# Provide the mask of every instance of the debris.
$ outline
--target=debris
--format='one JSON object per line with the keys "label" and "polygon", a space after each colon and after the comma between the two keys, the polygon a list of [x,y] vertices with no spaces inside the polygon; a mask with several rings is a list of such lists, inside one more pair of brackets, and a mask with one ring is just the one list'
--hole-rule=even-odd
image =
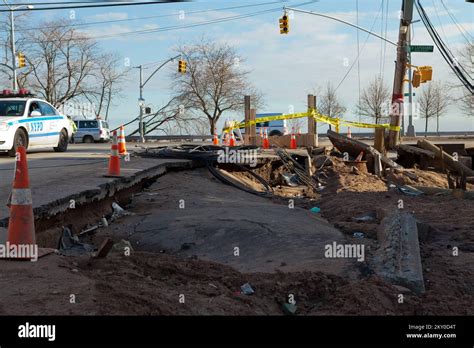
{"label": "debris", "polygon": [[417,293],[423,293],[425,290],[421,260],[417,226],[417,222],[412,214],[396,209],[389,215],[384,218],[381,223],[377,232],[377,238],[379,242],[379,247],[375,254],[375,272],[381,277],[392,284],[399,285],[406,287]]}
{"label": "debris", "polygon": [[84,230],[82,230],[79,234],[79,236],[81,236],[90,232],[97,230],[100,226],[98,225],[93,225],[95,226],[88,227]]}
{"label": "debris", "polygon": [[281,173],[282,177],[287,185],[292,187],[296,187],[300,185],[300,183],[296,174],[291,174]]}
{"label": "debris", "polygon": [[329,156],[323,155],[318,155],[313,157],[313,164],[317,169],[315,170],[319,170],[326,166],[332,166],[333,164],[333,163]]}
{"label": "debris", "polygon": [[288,303],[284,303],[282,306],[283,312],[287,315],[293,315],[295,314],[297,309],[296,305]]}
{"label": "debris", "polygon": [[356,158],[355,161],[358,162],[362,161],[363,155],[364,157],[364,153],[362,150]]}
{"label": "debris", "polygon": [[404,194],[410,196],[418,196],[423,194],[423,192],[411,186],[407,185],[402,185],[404,186],[397,185],[398,190]]}
{"label": "debris", "polygon": [[63,231],[58,244],[58,249],[61,255],[70,256],[76,256],[81,255],[92,252],[95,249],[92,245],[79,242],[78,236],[73,236],[71,230],[67,227],[63,227]]}
{"label": "debris", "polygon": [[376,219],[376,213],[374,212],[372,212],[364,216],[358,217],[353,217],[352,220],[358,222],[364,222],[375,221]]}
{"label": "debris", "polygon": [[108,227],[109,224],[108,223],[107,219],[104,217],[102,217],[101,222],[103,227]]}
{"label": "debris", "polygon": [[111,250],[114,244],[113,240],[109,238],[106,238],[101,245],[97,253],[96,253],[94,257],[97,258],[105,258],[107,255]]}
{"label": "debris", "polygon": [[122,216],[130,215],[134,215],[134,213],[129,212],[124,209],[121,207],[115,202],[113,202],[112,205],[113,212],[112,216],[110,220],[113,221],[118,218]]}
{"label": "debris", "polygon": [[370,154],[373,158],[378,153],[381,157],[381,161],[386,167],[393,168],[404,168],[392,160],[382,154],[371,146],[364,143],[337,133],[331,130],[327,130],[327,134],[332,144],[341,152],[347,152],[350,156],[355,157],[359,155],[362,150],[366,155],[366,156]]}
{"label": "debris", "polygon": [[320,213],[321,211],[322,210],[318,207],[313,207],[309,210],[313,213]]}
{"label": "debris", "polygon": [[241,286],[241,293],[245,295],[251,295],[256,291],[254,291],[249,283],[245,283],[245,284]]}
{"label": "debris", "polygon": [[113,247],[113,251],[122,252],[128,247],[130,252],[133,251],[133,248],[130,242],[126,240],[123,239],[119,242],[114,244]]}
{"label": "debris", "polygon": [[365,234],[362,232],[354,232],[353,235],[354,239],[355,238],[361,239],[365,237]]}
{"label": "debris", "polygon": [[471,169],[445,152],[437,146],[425,139],[418,141],[417,145],[423,149],[431,151],[435,154],[436,158],[441,159],[441,160],[445,166],[454,171],[455,171],[461,175],[470,176],[474,176],[474,170]]}

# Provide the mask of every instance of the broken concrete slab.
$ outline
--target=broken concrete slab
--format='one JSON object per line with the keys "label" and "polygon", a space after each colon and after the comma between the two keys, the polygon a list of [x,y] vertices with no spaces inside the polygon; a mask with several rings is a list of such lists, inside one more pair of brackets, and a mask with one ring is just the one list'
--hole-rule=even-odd
{"label": "broken concrete slab", "polygon": [[379,247],[375,254],[374,263],[374,268],[377,274],[386,280],[396,285],[400,285],[406,287],[419,294],[425,291],[421,261],[417,224],[416,219],[409,213],[398,210],[393,212],[382,220],[377,233],[377,238],[379,242]]}

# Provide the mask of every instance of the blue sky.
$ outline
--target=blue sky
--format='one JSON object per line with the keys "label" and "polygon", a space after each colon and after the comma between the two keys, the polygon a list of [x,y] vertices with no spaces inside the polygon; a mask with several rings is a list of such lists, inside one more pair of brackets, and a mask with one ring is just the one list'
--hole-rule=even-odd
{"label": "blue sky", "polygon": [[[162,17],[135,20],[80,27],[96,38],[103,50],[115,52],[123,58],[124,65],[129,62],[131,66],[164,61],[173,55],[173,47],[178,43],[190,43],[204,35],[213,40],[225,42],[235,46],[238,53],[246,60],[240,66],[251,71],[250,80],[264,94],[266,107],[258,112],[287,112],[292,107],[297,111],[305,111],[306,95],[331,80],[337,86],[357,56],[357,34],[355,29],[328,19],[295,12],[291,22],[290,35],[279,35],[278,19],[282,14],[282,10],[239,20],[191,28],[128,36],[102,37],[133,31],[185,25],[241,14],[252,13],[267,9],[281,9],[283,5],[294,6],[305,1],[197,1],[190,3],[181,3],[96,9],[76,9],[72,21],[79,23],[140,18],[152,16]],[[359,0],[359,25],[365,28],[384,33],[386,24],[387,38],[397,42],[401,0]],[[381,72],[391,91],[394,71],[395,47],[389,44],[385,47],[380,39],[370,36],[360,55],[361,88]],[[421,0],[435,26],[452,51],[456,52],[467,42],[444,8],[441,0]],[[138,69],[133,69],[125,86],[124,97],[115,101],[109,120],[112,125],[117,125],[136,116],[138,108]],[[169,77],[177,64],[170,64],[156,75],[145,88],[144,96],[147,103],[155,109],[168,100],[172,81]],[[356,0],[321,0],[299,8],[331,15],[355,23],[356,19]],[[339,97],[348,110],[346,119],[358,120],[354,111],[358,96],[358,72],[356,64],[338,90]],[[432,65],[434,69],[433,80],[456,82],[448,67],[435,47],[434,53],[419,53],[413,56],[414,65]],[[445,4],[465,30],[474,33],[473,16],[474,5],[461,0],[443,0]],[[441,122],[441,130],[474,130],[474,117],[468,118],[461,116],[457,106],[452,106]],[[44,12],[33,12],[30,16],[31,22],[71,16],[69,9]],[[434,44],[420,21],[415,24],[413,44]],[[227,7],[260,4],[266,5],[215,11]],[[360,48],[365,43],[368,34],[359,31]],[[424,120],[415,120],[415,129],[420,132],[423,128]],[[227,114],[222,118],[242,119],[240,114]],[[388,5],[388,17],[381,11],[383,1],[383,8]],[[211,10],[206,12],[192,14],[192,11]],[[420,18],[414,9],[414,20]],[[435,122],[429,128],[434,130]],[[145,76],[153,71],[148,69]]]}

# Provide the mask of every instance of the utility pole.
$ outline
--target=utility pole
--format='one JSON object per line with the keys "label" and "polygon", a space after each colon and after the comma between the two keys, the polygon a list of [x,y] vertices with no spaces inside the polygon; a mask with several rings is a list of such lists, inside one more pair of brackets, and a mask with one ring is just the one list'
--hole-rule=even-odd
{"label": "utility pole", "polygon": [[143,108],[145,104],[145,100],[143,98],[143,66],[139,65],[139,94],[139,98],[138,102],[139,106],[139,132],[140,140],[138,140],[142,143],[145,143],[144,133],[143,124]]}
{"label": "utility pole", "polygon": [[[400,127],[403,115],[404,101],[404,80],[408,63],[409,45],[408,41],[413,12],[413,0],[402,0],[402,6],[400,14],[400,25],[397,49],[397,57],[395,69],[392,99],[392,104],[390,125],[393,127]],[[389,135],[388,148],[394,149],[398,145],[400,137],[400,132],[397,130],[389,130]]]}

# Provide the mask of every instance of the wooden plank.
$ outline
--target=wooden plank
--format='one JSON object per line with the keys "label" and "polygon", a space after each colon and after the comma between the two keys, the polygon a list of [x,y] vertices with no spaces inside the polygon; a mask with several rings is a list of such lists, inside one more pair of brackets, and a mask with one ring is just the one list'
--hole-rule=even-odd
{"label": "wooden plank", "polygon": [[[316,134],[314,133],[317,133],[316,123],[313,117],[310,116],[306,119],[308,119],[308,136],[306,140],[306,144],[309,148],[310,147],[318,146],[318,142],[316,138]],[[307,102],[308,110],[315,108],[316,102],[316,97],[313,95],[309,94],[307,97]]]}
{"label": "wooden plank", "polygon": [[384,144],[385,136],[385,129],[383,128],[377,128],[375,129],[374,144],[374,148],[381,153],[385,153],[385,148]]}
{"label": "wooden plank", "polygon": [[[244,95],[244,119],[247,125],[250,119],[250,96],[246,95],[245,97]],[[245,145],[250,145],[251,143],[251,128],[248,124],[245,128],[245,134],[244,141]]]}
{"label": "wooden plank", "polygon": [[457,172],[459,174],[467,176],[474,176],[474,171],[455,159],[451,156],[429,141],[425,139],[418,141],[418,146],[424,149],[429,150],[435,153],[436,158],[442,158],[444,164],[450,169]]}
{"label": "wooden plank", "polygon": [[403,167],[398,164],[382,154],[371,146],[366,144],[362,142],[345,136],[337,133],[329,129],[327,132],[328,137],[332,143],[338,150],[342,152],[346,152],[353,157],[357,157],[362,150],[366,155],[370,153],[374,158],[377,153],[381,155],[381,161],[386,167],[393,168],[397,168],[402,169]]}
{"label": "wooden plank", "polygon": [[398,149],[400,149],[406,152],[417,155],[423,155],[433,159],[435,158],[435,153],[432,151],[423,149],[416,146],[415,146],[400,144],[398,147]]}

